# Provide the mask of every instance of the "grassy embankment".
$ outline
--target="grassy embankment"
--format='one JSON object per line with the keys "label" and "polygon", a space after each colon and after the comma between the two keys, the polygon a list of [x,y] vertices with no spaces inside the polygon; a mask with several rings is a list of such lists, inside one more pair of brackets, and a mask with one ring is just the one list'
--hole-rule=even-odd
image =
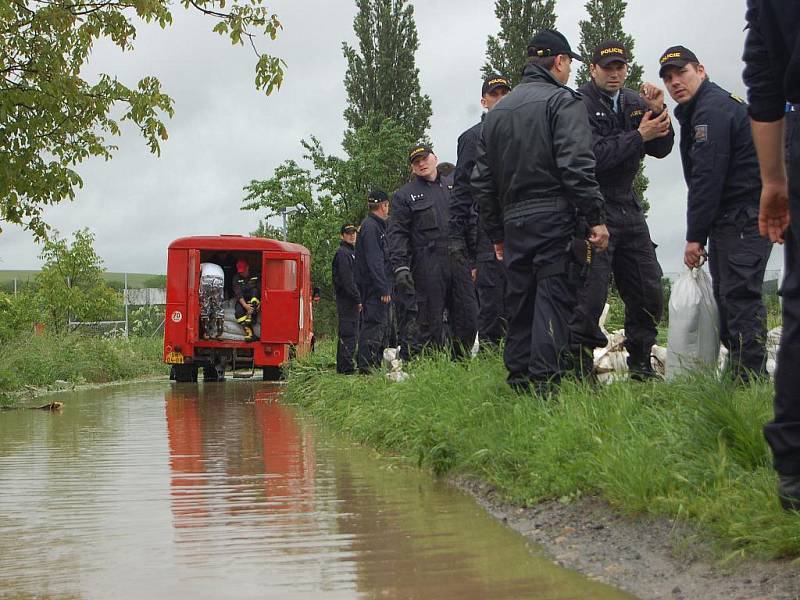
{"label": "grassy embankment", "polygon": [[475,476],[492,484],[511,501],[528,506],[545,499],[562,499],[565,503],[584,495],[595,494],[626,514],[668,516],[690,524],[725,557],[748,556],[768,558],[800,556],[800,515],[782,512],[775,491],[776,480],[761,429],[771,415],[771,384],[761,384],[741,389],[706,377],[669,383],[616,383],[595,389],[576,382],[566,382],[557,401],[543,401],[531,395],[516,395],[504,383],[505,372],[499,356],[481,357],[456,365],[442,355],[419,359],[406,367],[412,378],[402,383],[390,383],[382,373],[370,376],[340,376],[333,372],[333,343],[323,343],[314,356],[294,362],[289,375],[287,395],[335,431],[384,452],[402,456],[438,474]]}
{"label": "grassy embankment", "polygon": [[36,336],[24,336],[3,344],[3,359],[0,363],[0,404],[10,405],[19,400],[19,392],[30,386],[39,388],[51,386],[58,381],[66,381],[74,384],[101,383],[169,373],[162,361],[163,341],[158,338],[107,339],[76,334],[47,334]]}

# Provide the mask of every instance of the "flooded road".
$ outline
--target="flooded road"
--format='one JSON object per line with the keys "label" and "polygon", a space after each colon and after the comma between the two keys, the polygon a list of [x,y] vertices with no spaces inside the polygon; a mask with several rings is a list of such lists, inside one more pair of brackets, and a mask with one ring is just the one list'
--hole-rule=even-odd
{"label": "flooded road", "polygon": [[527,546],[523,538],[495,521],[462,492],[317,431],[313,425],[279,402],[280,389],[261,383],[232,381],[216,384],[141,383],[53,396],[65,405],[60,415],[30,409],[0,413],[0,598],[97,599],[241,599],[250,598],[391,599],[624,599],[630,596],[556,567]]}

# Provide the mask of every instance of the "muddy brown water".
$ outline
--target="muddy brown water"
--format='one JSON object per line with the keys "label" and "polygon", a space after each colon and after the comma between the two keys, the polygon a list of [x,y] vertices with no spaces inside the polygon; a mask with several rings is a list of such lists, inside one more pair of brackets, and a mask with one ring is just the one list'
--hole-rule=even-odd
{"label": "muddy brown water", "polygon": [[460,490],[324,433],[280,400],[280,388],[266,384],[233,381],[211,384],[136,384],[61,394],[53,398],[65,403],[61,414],[27,409],[0,413],[0,598],[175,599],[313,598],[328,599],[623,599],[632,597],[555,566],[517,534],[495,521]]}

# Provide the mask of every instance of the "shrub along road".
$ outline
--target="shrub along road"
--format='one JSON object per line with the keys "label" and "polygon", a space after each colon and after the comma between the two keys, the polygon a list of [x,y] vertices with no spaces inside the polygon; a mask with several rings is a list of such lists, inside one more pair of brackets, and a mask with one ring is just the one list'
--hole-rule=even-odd
{"label": "shrub along road", "polygon": [[[741,388],[709,378],[643,384],[622,382],[596,388],[566,381],[558,400],[544,401],[531,395],[517,395],[505,386],[501,357],[492,355],[453,365],[444,355],[421,358],[408,365],[409,380],[392,384],[382,373],[370,376],[340,376],[333,371],[333,345],[321,343],[315,356],[296,361],[289,372],[288,399],[301,405],[331,429],[385,453],[399,455],[437,474],[456,478],[478,495],[486,506],[559,555],[559,550],[573,546],[572,558],[562,558],[566,565],[598,575],[644,597],[660,597],[664,590],[673,597],[734,598],[797,598],[800,587],[797,571],[785,559],[800,557],[800,515],[784,513],[779,507],[769,453],[760,428],[771,417],[771,385],[764,383]],[[690,567],[698,556],[717,564],[717,568]],[[609,554],[594,567],[582,555]],[[667,572],[694,582],[673,586]],[[721,563],[735,567],[735,573],[718,570]],[[616,545],[611,521],[619,524]],[[635,549],[627,560],[620,548]],[[642,556],[660,555],[648,565]]]}

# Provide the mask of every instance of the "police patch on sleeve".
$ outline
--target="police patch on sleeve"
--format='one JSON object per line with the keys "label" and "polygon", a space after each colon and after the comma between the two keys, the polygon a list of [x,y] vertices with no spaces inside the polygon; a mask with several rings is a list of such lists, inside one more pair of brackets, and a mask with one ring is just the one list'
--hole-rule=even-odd
{"label": "police patch on sleeve", "polygon": [[695,143],[699,143],[706,142],[708,137],[708,125],[696,125],[694,131],[694,139]]}

